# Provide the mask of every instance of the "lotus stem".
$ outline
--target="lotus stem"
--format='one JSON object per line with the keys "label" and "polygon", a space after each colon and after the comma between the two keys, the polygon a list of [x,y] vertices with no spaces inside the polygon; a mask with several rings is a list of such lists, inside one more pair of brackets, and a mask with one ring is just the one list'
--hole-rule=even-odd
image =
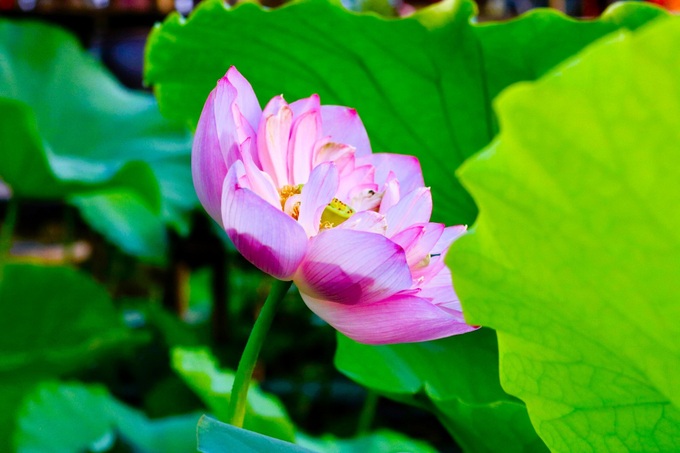
{"label": "lotus stem", "polygon": [[249,386],[256,363],[261,349],[278,307],[293,282],[276,280],[273,285],[270,292],[256,320],[238,365],[232,389],[227,416],[227,422],[236,427],[242,427],[245,416],[247,395]]}

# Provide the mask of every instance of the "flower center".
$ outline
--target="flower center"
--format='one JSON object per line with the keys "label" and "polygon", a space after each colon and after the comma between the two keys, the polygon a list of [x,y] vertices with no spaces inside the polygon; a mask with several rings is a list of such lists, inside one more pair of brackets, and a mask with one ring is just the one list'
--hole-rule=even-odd
{"label": "flower center", "polygon": [[303,185],[301,184],[296,186],[288,185],[283,186],[279,191],[281,204],[283,210],[285,211],[286,203],[291,196],[296,195],[300,195]]}
{"label": "flower center", "polygon": [[322,214],[321,219],[321,229],[327,229],[339,225],[351,217],[355,212],[352,208],[337,198],[333,198],[331,202],[327,205]]}
{"label": "flower center", "polygon": [[[329,204],[325,207],[320,220],[320,229],[329,229],[341,224],[352,216],[356,211],[337,198],[333,198]],[[301,198],[302,184],[296,186],[288,185],[283,186],[279,191],[282,210],[298,221]]]}

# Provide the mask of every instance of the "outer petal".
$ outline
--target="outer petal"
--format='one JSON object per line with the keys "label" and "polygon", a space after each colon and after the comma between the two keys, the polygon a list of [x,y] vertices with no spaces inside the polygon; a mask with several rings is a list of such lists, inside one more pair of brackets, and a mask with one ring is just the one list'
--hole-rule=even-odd
{"label": "outer petal", "polygon": [[224,182],[222,205],[223,222],[225,230],[239,252],[247,259],[262,271],[282,280],[290,280],[305,256],[308,239],[302,227],[293,219],[261,198],[250,190],[239,187],[237,183],[237,164],[229,170]]}
{"label": "outer petal", "polygon": [[323,126],[323,136],[331,136],[331,141],[350,145],[356,148],[356,157],[372,154],[369,140],[364,126],[356,110],[350,108],[337,106],[321,106],[321,110]]}
{"label": "outer petal", "polygon": [[262,113],[258,100],[250,84],[233,65],[227,72],[224,78],[234,87],[237,93],[235,99],[241,113],[248,122],[252,130],[257,130]]}
{"label": "outer petal", "polygon": [[471,331],[475,328],[464,323],[462,316],[456,316],[447,310],[441,309],[425,299],[409,294],[400,294],[369,304],[350,305],[320,300],[301,292],[301,296],[309,308],[343,334],[359,342],[369,344],[384,344],[428,341]]}
{"label": "outer petal", "polygon": [[215,91],[209,95],[200,117],[197,127],[192,148],[192,175],[195,189],[199,199],[206,211],[218,224],[222,225],[221,206],[221,200],[222,188],[227,169],[220,147],[214,110]]}
{"label": "outer petal", "polygon": [[397,204],[392,207],[386,212],[386,216],[388,225],[387,236],[390,237],[395,234],[414,224],[429,222],[432,211],[432,199],[430,189],[422,187],[415,190],[402,197]]}
{"label": "outer petal", "polygon": [[416,157],[407,155],[384,153],[375,153],[361,158],[357,164],[360,165],[368,163],[374,166],[376,170],[375,175],[375,183],[381,186],[389,181],[390,172],[394,173],[399,182],[400,190],[405,194],[410,192],[419,187],[424,187],[424,182],[421,167],[419,161]]}
{"label": "outer petal", "polygon": [[317,298],[351,305],[369,303],[382,299],[399,291],[410,288],[412,280],[403,249],[398,245],[383,236],[374,233],[337,228],[323,231],[311,239],[307,254],[294,279],[300,291]]}
{"label": "outer petal", "polygon": [[316,167],[312,172],[307,183],[302,189],[301,198],[300,211],[298,220],[299,224],[303,227],[308,237],[315,236],[319,231],[320,220],[324,209],[332,200],[337,190],[338,184],[338,171],[333,163],[327,162]]}

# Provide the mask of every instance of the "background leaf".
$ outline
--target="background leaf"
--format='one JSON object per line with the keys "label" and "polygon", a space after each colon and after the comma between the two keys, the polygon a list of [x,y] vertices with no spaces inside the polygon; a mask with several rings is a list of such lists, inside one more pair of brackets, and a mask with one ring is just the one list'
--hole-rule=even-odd
{"label": "background leaf", "polygon": [[680,36],[680,20],[663,18],[633,34],[621,32],[592,46],[536,83],[519,85],[502,94],[497,106],[501,122],[501,134],[495,143],[461,169],[461,177],[479,204],[481,214],[472,232],[455,243],[447,258],[469,322],[487,325],[498,330],[503,388],[525,400],[536,429],[552,451],[674,451],[680,443],[680,389],[676,383],[680,364],[680,289],[677,284],[680,279],[680,210],[680,170],[677,144],[680,140],[680,62],[676,46]]}
{"label": "background leaf", "polygon": [[478,331],[433,342],[379,346],[362,345],[338,334],[338,348],[335,359],[337,368],[357,382],[387,396],[431,410],[437,415],[462,448],[467,452],[528,451],[546,451],[545,447],[532,428],[523,404],[503,391],[498,381],[498,356],[496,352],[496,336],[492,330],[483,329]]}
{"label": "background leaf", "polygon": [[[56,27],[34,22],[13,23],[7,20],[0,20],[0,114],[3,120],[0,130],[0,149],[12,151],[0,154],[0,177],[11,186],[14,195],[21,198],[60,199],[93,191],[111,190],[134,192],[139,202],[162,223],[167,223],[183,233],[188,233],[188,213],[197,203],[190,176],[190,134],[178,124],[162,119],[152,95],[126,89],[81,47],[73,36]],[[94,222],[90,225],[129,253],[136,248],[128,247],[116,228],[123,221],[126,229],[135,229],[139,224],[121,211],[116,214],[119,220],[115,227],[107,222]],[[88,207],[102,203],[97,209],[110,212],[113,207],[110,197],[89,198]],[[134,234],[144,235],[143,231]]]}
{"label": "background leaf", "polygon": [[11,451],[10,444],[18,406],[24,394],[40,381],[68,373],[91,365],[95,359],[114,353],[119,353],[142,340],[124,327],[106,291],[86,276],[70,268],[4,264],[3,276],[0,282],[0,330],[3,334],[0,338],[0,419],[0,451]]}
{"label": "background leaf", "polygon": [[[179,348],[174,348],[172,354],[172,366],[187,384],[204,402],[217,418],[226,420],[229,401],[235,373],[223,369],[219,369],[216,360],[206,348],[193,349]],[[282,404],[275,396],[263,393],[255,383],[251,383],[247,397],[246,416],[244,422],[245,429],[292,442],[295,438],[295,429]]]}
{"label": "background leaf", "polygon": [[150,35],[147,49],[146,82],[154,86],[162,111],[170,118],[182,120],[195,127],[207,95],[230,65],[235,65],[253,85],[262,104],[282,92],[290,101],[319,92],[323,103],[346,105],[357,109],[367,128],[374,150],[418,155],[428,184],[432,186],[436,220],[451,224],[471,224],[476,216],[476,207],[453,173],[463,161],[488,143],[497,131],[490,100],[505,86],[521,80],[534,79],[593,40],[621,27],[636,26],[663,10],[647,6],[629,5],[597,21],[577,22],[551,11],[536,12],[520,20],[501,24],[477,26],[469,23],[475,8],[470,1],[446,1],[404,19],[390,20],[376,16],[351,13],[338,4],[324,0],[298,1],[270,11],[248,2],[229,10],[221,0],[211,0],[202,3],[186,21],[177,14],[171,16]]}
{"label": "background leaf", "polygon": [[42,452],[108,451],[119,438],[136,451],[142,453],[183,453],[195,451],[195,430],[200,414],[190,414],[151,421],[141,413],[115,400],[103,386],[53,382],[43,382],[25,397],[19,416],[19,427],[15,435],[14,442],[17,453]]}

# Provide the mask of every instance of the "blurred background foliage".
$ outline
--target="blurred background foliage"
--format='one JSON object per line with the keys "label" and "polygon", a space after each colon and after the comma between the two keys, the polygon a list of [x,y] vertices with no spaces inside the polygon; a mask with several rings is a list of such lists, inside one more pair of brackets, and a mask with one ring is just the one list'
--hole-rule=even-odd
{"label": "blurred background foliage", "polygon": [[[578,22],[550,10],[536,11],[508,23],[472,24],[476,6],[469,2],[445,3],[414,13],[422,6],[373,1],[338,4],[316,0],[269,11],[251,3],[230,10],[215,0],[205,1],[187,20],[175,13],[153,31],[147,49],[146,83],[154,86],[159,101],[142,88],[142,54],[151,25],[173,9],[185,14],[197,5],[190,2],[105,1],[78,2],[0,0],[0,177],[2,182],[0,216],[0,430],[0,451],[193,451],[199,414],[223,418],[235,365],[270,284],[234,251],[225,237],[198,207],[189,170],[191,131],[207,93],[229,65],[235,64],[252,83],[261,101],[283,92],[290,101],[318,91],[323,102],[356,106],[366,125],[375,150],[418,154],[435,197],[437,221],[472,224],[478,208],[453,175],[461,163],[491,141],[499,129],[492,107],[493,99],[510,83],[536,79],[596,39],[620,28],[634,29],[665,12],[644,4],[615,6],[596,21]],[[317,451],[546,451],[531,425],[524,404],[500,389],[496,336],[492,330],[421,344],[369,347],[339,336],[307,310],[293,290],[277,317],[255,372],[259,384],[250,391],[246,428]],[[480,3],[481,19],[510,16],[528,5]],[[372,14],[354,15],[346,8],[391,16],[411,14],[399,22]],[[298,65],[301,60],[314,62],[313,68]]]}

